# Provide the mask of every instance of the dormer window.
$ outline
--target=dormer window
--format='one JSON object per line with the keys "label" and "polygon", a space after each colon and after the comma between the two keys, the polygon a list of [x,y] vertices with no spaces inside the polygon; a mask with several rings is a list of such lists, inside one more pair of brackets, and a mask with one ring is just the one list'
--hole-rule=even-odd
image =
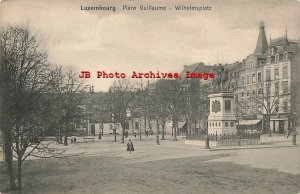
{"label": "dormer window", "polygon": [[279,52],[283,51],[283,46],[279,46],[277,47],[278,51]]}
{"label": "dormer window", "polygon": [[288,60],[288,54],[289,53],[285,52],[284,57],[285,60]]}
{"label": "dormer window", "polygon": [[268,56],[267,59],[267,60],[268,65],[271,61],[271,56]]}
{"label": "dormer window", "polygon": [[272,47],[271,54],[274,55],[275,53],[275,49],[276,48]]}
{"label": "dormer window", "polygon": [[275,57],[275,62],[278,62],[279,60],[279,54],[276,54]]}

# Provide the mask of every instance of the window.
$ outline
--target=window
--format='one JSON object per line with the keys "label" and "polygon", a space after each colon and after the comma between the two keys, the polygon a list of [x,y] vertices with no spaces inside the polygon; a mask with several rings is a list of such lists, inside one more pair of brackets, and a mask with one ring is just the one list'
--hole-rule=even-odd
{"label": "window", "polygon": [[256,82],[256,78],[255,74],[252,74],[252,83],[255,83]]}
{"label": "window", "polygon": [[241,76],[241,85],[245,85],[245,77],[243,76]]}
{"label": "window", "polygon": [[220,128],[221,124],[219,121],[219,126]]}
{"label": "window", "polygon": [[247,99],[250,95],[250,90],[247,90]]}
{"label": "window", "polygon": [[276,54],[275,57],[275,62],[278,62],[279,60],[279,54]]}
{"label": "window", "polygon": [[231,100],[225,100],[225,112],[231,112]]}
{"label": "window", "polygon": [[268,83],[265,83],[265,94],[268,96],[270,96],[271,87],[271,83],[270,82],[266,82]]}
{"label": "window", "polygon": [[275,84],[274,82],[275,94],[279,94],[279,83],[277,81]]}
{"label": "window", "polygon": [[284,66],[282,72],[283,79],[284,78],[288,78],[288,67],[286,66]]}
{"label": "window", "polygon": [[225,127],[228,127],[228,122],[225,122]]}
{"label": "window", "polygon": [[261,74],[261,73],[260,71],[257,75],[257,82],[261,82],[261,77],[262,79]]}
{"label": "window", "polygon": [[288,108],[288,101],[286,99],[283,103],[283,111],[286,112],[287,112]]}
{"label": "window", "polygon": [[288,93],[289,92],[288,81],[284,81],[283,83],[282,81],[282,92],[284,93]]}
{"label": "window", "polygon": [[244,91],[242,91],[241,93],[242,99],[244,96]]}
{"label": "window", "polygon": [[271,70],[270,69],[266,69],[266,80],[269,81],[271,80]]}
{"label": "window", "polygon": [[260,97],[262,94],[262,90],[258,90],[257,93],[257,97]]}
{"label": "window", "polygon": [[288,60],[288,53],[286,51],[285,55],[285,59]]}
{"label": "window", "polygon": [[275,53],[275,49],[276,48],[272,47],[271,54],[274,55]]}
{"label": "window", "polygon": [[283,46],[278,46],[277,48],[278,52],[284,51],[283,50]]}
{"label": "window", "polygon": [[279,103],[277,101],[275,105],[275,110],[273,110],[277,113],[279,110]]}
{"label": "window", "polygon": [[252,92],[252,97],[255,98],[256,96],[256,91],[254,89]]}
{"label": "window", "polygon": [[249,84],[250,84],[250,75],[247,75],[246,78],[246,83]]}
{"label": "window", "polygon": [[135,122],[135,129],[138,130],[139,128],[139,122]]}
{"label": "window", "polygon": [[261,107],[263,106],[258,104],[256,109],[257,109],[258,112],[261,112],[262,111]]}
{"label": "window", "polygon": [[271,57],[269,55],[267,58],[267,63],[271,63]]}
{"label": "window", "polygon": [[233,127],[234,125],[234,123],[232,122],[230,122],[230,126]]}
{"label": "window", "polygon": [[277,80],[279,79],[279,67],[277,67],[279,66],[275,67],[274,74],[274,79]]}

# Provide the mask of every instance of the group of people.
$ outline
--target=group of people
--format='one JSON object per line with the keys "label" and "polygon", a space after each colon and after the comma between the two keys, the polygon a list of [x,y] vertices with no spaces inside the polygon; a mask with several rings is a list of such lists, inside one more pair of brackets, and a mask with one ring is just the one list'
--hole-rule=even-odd
{"label": "group of people", "polygon": [[76,137],[73,137],[72,135],[71,139],[71,143],[75,144],[76,142],[77,144],[77,140]]}

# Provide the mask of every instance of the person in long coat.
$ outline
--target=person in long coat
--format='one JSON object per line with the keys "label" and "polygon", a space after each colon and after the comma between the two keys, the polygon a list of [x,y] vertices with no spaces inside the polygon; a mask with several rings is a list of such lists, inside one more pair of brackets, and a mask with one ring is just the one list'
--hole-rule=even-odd
{"label": "person in long coat", "polygon": [[131,150],[132,151],[134,151],[134,147],[132,142],[129,138],[129,140],[127,144],[127,151],[129,151],[131,155]]}

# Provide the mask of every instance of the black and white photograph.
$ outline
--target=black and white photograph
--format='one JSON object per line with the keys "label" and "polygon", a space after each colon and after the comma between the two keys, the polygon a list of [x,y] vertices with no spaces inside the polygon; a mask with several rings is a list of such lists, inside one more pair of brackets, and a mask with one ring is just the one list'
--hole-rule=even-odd
{"label": "black and white photograph", "polygon": [[300,194],[300,0],[91,0],[0,0],[0,194],[178,194]]}

